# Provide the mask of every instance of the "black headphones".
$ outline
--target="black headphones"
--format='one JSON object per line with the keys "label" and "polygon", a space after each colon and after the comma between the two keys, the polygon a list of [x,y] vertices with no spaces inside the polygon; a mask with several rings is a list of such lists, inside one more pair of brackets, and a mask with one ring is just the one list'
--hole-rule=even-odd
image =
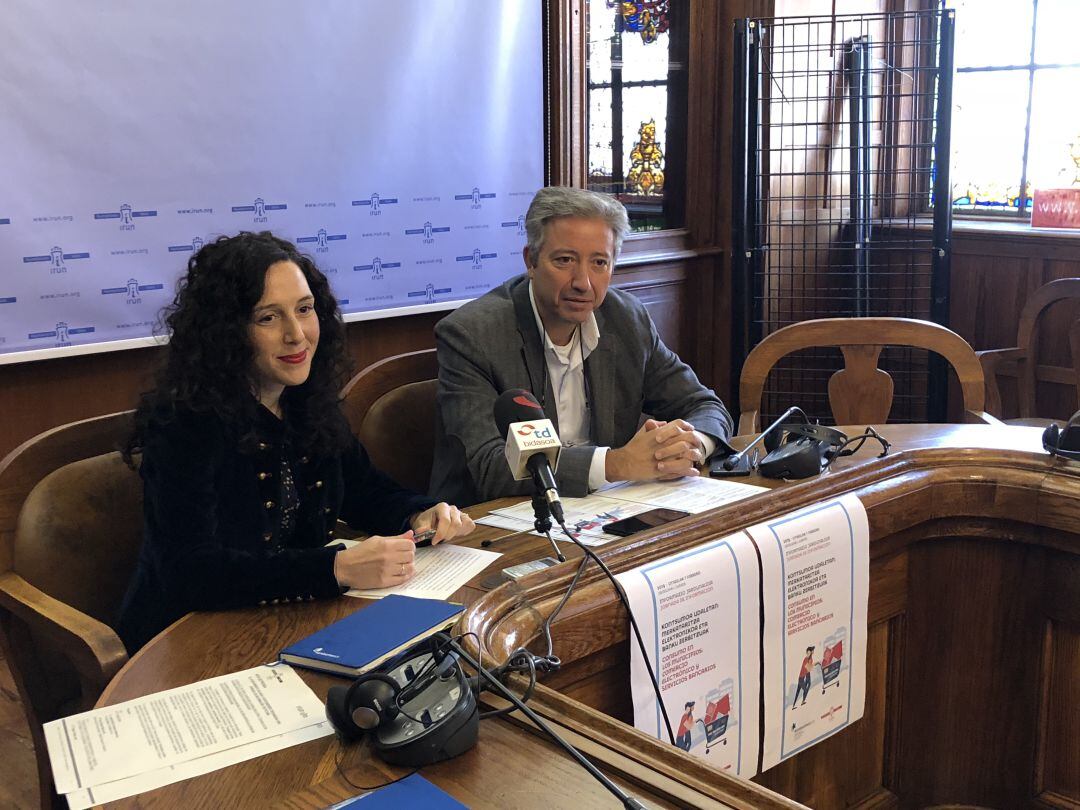
{"label": "black headphones", "polygon": [[1055,422],[1046,428],[1042,435],[1042,447],[1053,456],[1059,456],[1068,460],[1080,461],[1080,411],[1076,411],[1063,428],[1059,428]]}
{"label": "black headphones", "polygon": [[348,686],[335,685],[329,688],[326,704],[327,717],[340,738],[347,743],[358,740],[367,732],[372,731],[396,718],[399,713],[398,698],[402,690],[395,679],[381,672],[371,672],[360,676]]}
{"label": "black headphones", "polygon": [[758,472],[764,477],[782,479],[801,479],[818,474],[830,465],[835,458],[856,453],[867,439],[873,439],[881,443],[882,451],[879,457],[885,456],[890,448],[890,443],[868,426],[862,434],[850,438],[843,432],[831,427],[807,422],[783,423],[766,435],[763,441],[767,454],[758,464]]}
{"label": "black headphones", "polygon": [[422,667],[419,672],[413,672],[412,667],[406,665],[404,675],[406,683],[402,684],[389,673],[405,661],[417,656],[417,644],[381,665],[377,670],[361,675],[348,686],[334,685],[327,691],[326,716],[343,742],[353,742],[395,720],[401,712],[400,708],[437,680],[452,672],[457,664],[458,656],[447,648],[447,636],[440,633],[432,636],[429,642],[431,654],[430,663]]}

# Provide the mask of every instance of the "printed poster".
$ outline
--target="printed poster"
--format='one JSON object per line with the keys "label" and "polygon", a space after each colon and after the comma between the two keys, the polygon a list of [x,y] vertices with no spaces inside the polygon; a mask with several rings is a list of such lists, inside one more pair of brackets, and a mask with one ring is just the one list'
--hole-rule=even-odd
{"label": "printed poster", "polygon": [[[746,534],[736,534],[617,576],[636,619],[657,678],[677,746],[734,775],[752,776],[756,771],[758,747],[760,625],[758,565],[753,547]],[[631,678],[636,728],[662,740],[669,739],[638,645],[631,640]]]}
{"label": "printed poster", "polygon": [[865,509],[855,495],[846,495],[748,529],[760,551],[764,600],[764,665],[762,693],[765,711],[763,769],[767,769],[861,719],[864,710],[867,609],[869,570],[869,532]]}

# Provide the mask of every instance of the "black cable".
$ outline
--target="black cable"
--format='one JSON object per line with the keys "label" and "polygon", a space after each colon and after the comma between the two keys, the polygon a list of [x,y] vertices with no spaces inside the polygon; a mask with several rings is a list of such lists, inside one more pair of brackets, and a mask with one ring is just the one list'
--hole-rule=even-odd
{"label": "black cable", "polygon": [[[827,468],[835,458],[852,455],[859,451],[867,439],[874,439],[882,445],[882,452],[876,457],[881,458],[886,456],[892,445],[872,428],[868,426],[862,434],[848,438],[847,437],[827,455],[823,466]],[[854,447],[848,447],[857,442]]]}
{"label": "black cable", "polygon": [[588,558],[586,557],[582,561],[563,597],[555,609],[544,621],[542,628],[547,647],[547,653],[546,657],[552,664],[551,669],[541,671],[556,671],[561,665],[561,661],[558,657],[553,655],[553,642],[551,634],[551,625],[570,597],[587,565]]}
{"label": "black cable", "polygon": [[[538,670],[545,673],[557,671],[561,666],[561,660],[553,654],[553,642],[550,629],[552,623],[569,599],[588,563],[588,558],[584,557],[570,584],[556,608],[547,616],[541,628],[546,641],[547,653],[543,656],[538,656],[523,646],[515,649],[508,658],[506,664],[496,670],[500,677],[505,672],[528,672],[530,678],[528,687],[521,698],[523,703],[528,701],[535,688]],[[513,706],[480,714],[482,719],[504,715],[514,710]]]}
{"label": "black cable", "polygon": [[478,663],[458,644],[452,640],[450,644],[458,655],[477,671],[480,677],[487,680],[498,694],[510,702],[540,729],[571,756],[609,791],[621,801],[624,807],[636,810],[645,810],[644,806],[637,800],[629,796],[616,785],[574,747],[561,738],[543,720],[487,670],[480,668]]}
{"label": "black cable", "polygon": [[338,740],[338,751],[335,757],[335,766],[339,775],[352,787],[360,790],[369,791],[377,790],[392,785],[405,779],[415,774],[419,771],[419,767],[414,768],[404,775],[392,780],[372,786],[358,784],[354,782],[346,775],[341,766],[341,762],[346,747]]}
{"label": "black cable", "polygon": [[601,569],[611,582],[627,613],[654,691],[664,722],[670,743],[675,746],[675,740],[670,720],[661,693],[659,685],[644,644],[643,640],[627,598],[623,590],[610,570],[598,555],[576,537],[567,527],[564,522],[560,521],[560,526],[568,538],[581,549],[588,559],[592,559]]}
{"label": "black cable", "polygon": [[[533,655],[525,655],[521,657],[524,662],[523,666],[528,670],[530,678],[528,686],[520,699],[523,704],[530,699],[537,683],[534,659]],[[481,720],[502,716],[515,710],[516,706],[512,705],[503,708],[479,713]],[[501,677],[505,671],[521,671],[516,666],[510,666],[511,658],[506,666],[496,669],[497,677]]]}

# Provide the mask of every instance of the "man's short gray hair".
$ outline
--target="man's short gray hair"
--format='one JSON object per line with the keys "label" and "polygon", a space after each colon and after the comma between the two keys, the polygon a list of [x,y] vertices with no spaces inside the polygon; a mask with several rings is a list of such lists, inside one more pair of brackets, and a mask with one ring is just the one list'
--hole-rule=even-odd
{"label": "man's short gray hair", "polygon": [[603,220],[611,229],[614,237],[615,254],[613,259],[619,255],[624,238],[630,229],[628,217],[625,207],[611,196],[572,187],[553,186],[542,188],[536,193],[527,211],[525,223],[529,260],[534,266],[543,247],[548,222],[556,218],[569,217]]}

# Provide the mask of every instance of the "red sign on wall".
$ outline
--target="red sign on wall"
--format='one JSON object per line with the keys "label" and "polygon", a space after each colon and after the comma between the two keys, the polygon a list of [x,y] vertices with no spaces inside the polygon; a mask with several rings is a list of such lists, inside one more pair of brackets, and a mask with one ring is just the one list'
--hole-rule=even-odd
{"label": "red sign on wall", "polygon": [[1031,222],[1032,227],[1063,228],[1080,228],[1080,187],[1070,189],[1046,189],[1034,191]]}

